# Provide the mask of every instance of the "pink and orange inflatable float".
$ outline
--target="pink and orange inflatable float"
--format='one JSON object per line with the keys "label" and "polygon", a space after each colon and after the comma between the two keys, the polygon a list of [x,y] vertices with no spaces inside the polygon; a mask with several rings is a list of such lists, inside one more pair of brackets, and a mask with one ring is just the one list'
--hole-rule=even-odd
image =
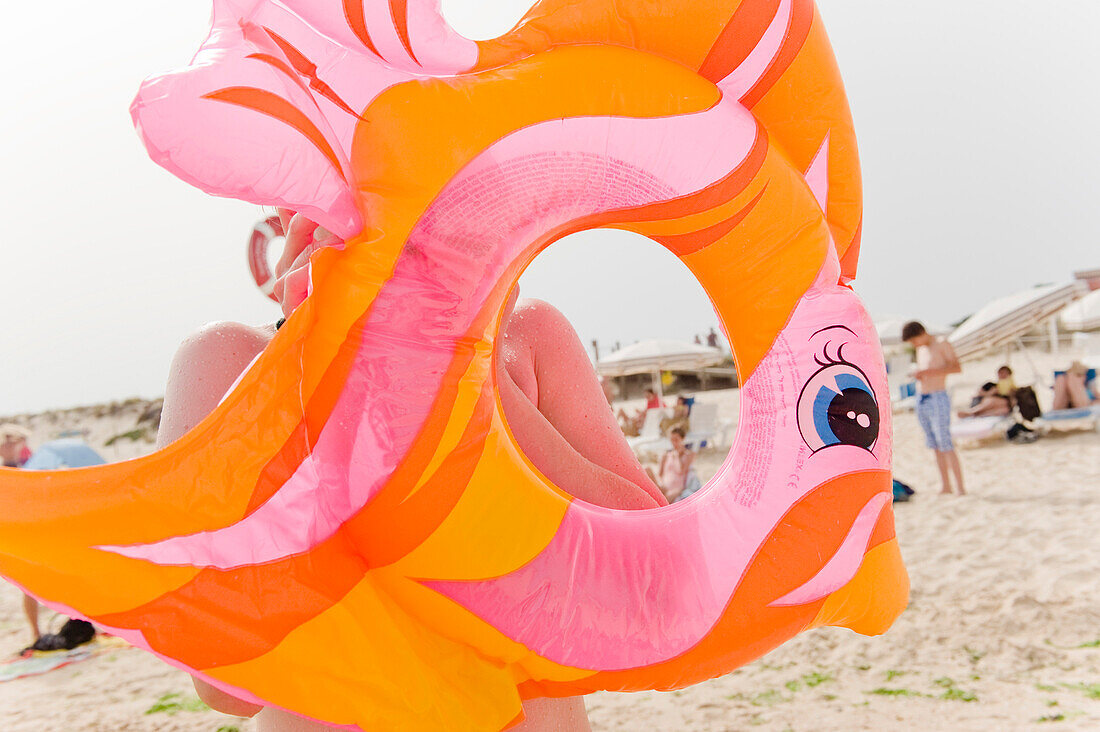
{"label": "pink and orange inflatable float", "polygon": [[[211,193],[300,211],[346,241],[312,256],[312,293],[213,414],[180,440],[148,457],[98,468],[42,474],[3,473],[0,496],[0,572],[55,606],[76,612],[236,695],[333,723],[391,728],[501,729],[517,719],[521,698],[571,695],[600,690],[674,689],[728,672],[809,627],[839,624],[863,633],[882,633],[904,607],[908,591],[890,510],[890,419],[882,359],[872,324],[848,283],[855,275],[862,213],[856,144],[841,82],[820,18],[811,0],[545,0],[498,40],[472,42],[450,30],[430,0],[217,0],[210,34],[189,68],[147,80],[133,105],[133,118],[152,157],[171,172]],[[494,385],[494,339],[509,290],[534,255],[568,233],[597,227],[626,228],[665,245],[697,276],[725,325],[743,386],[741,426],[728,460],[705,488],[683,502],[649,511],[619,512],[576,501],[536,472],[509,435]]]}

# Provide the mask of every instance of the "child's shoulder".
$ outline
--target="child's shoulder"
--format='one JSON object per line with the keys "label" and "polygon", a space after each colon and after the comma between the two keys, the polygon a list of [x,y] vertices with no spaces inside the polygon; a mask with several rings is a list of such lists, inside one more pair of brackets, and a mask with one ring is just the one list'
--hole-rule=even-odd
{"label": "child's shoulder", "polygon": [[250,352],[254,355],[264,348],[274,335],[274,325],[254,326],[231,321],[218,321],[206,324],[188,336],[180,345],[177,353],[197,357],[215,357],[232,353]]}

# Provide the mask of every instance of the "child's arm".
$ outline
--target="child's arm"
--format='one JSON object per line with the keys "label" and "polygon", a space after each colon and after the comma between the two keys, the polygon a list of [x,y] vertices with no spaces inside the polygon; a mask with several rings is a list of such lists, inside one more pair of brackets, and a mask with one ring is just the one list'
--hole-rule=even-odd
{"label": "child's arm", "polygon": [[944,362],[944,366],[922,369],[914,372],[913,376],[919,380],[927,377],[944,376],[957,373],[961,373],[962,369],[956,353],[950,343],[945,340],[943,340],[933,346],[938,349],[939,354]]}
{"label": "child's arm", "polygon": [[[157,439],[158,448],[173,442],[197,424],[216,407],[226,391],[271,337],[261,330],[234,323],[219,323],[206,326],[182,343],[173,360],[168,380]],[[195,688],[201,700],[215,710],[235,716],[251,717],[263,708],[236,698],[198,679],[194,679]]]}

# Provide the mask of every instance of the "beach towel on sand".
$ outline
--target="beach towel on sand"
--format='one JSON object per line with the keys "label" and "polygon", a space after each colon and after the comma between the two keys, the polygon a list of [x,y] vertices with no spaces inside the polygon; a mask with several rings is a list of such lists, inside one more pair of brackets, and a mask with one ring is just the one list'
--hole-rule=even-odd
{"label": "beach towel on sand", "polygon": [[89,643],[69,650],[47,651],[26,650],[18,657],[0,664],[0,683],[26,677],[40,675],[68,665],[89,659],[109,651],[129,646],[123,639],[106,636],[101,636]]}

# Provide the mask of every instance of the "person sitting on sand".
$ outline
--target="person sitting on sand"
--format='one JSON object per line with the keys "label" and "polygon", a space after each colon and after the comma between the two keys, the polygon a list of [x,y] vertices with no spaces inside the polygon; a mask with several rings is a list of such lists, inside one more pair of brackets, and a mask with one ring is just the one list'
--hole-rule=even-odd
{"label": "person sitting on sand", "polygon": [[[533,300],[517,302],[518,288],[513,290],[501,323],[497,372],[500,403],[517,443],[540,473],[580,500],[608,508],[641,509],[665,505],[665,498],[645,473],[625,441],[609,409],[592,407],[606,400],[582,344],[564,316],[548,304]],[[254,327],[236,323],[210,324],[184,342],[174,358],[165,395],[158,447],[174,441],[202,420],[273,337],[278,325]],[[307,296],[310,246],[337,242],[305,217],[280,209],[286,235],[283,255],[277,266],[275,293],[287,318]],[[288,712],[243,701],[196,679],[194,683],[201,699],[216,710],[239,716],[256,716],[259,732],[316,732],[342,729],[302,719]],[[589,730],[589,725],[582,697],[531,700],[523,703],[526,720],[512,730]]]}
{"label": "person sitting on sand", "polygon": [[1053,410],[1084,408],[1100,402],[1100,398],[1089,388],[1088,375],[1089,369],[1079,361],[1074,361],[1065,372],[1056,372],[1054,383],[1054,393]]}
{"label": "person sitting on sand", "polygon": [[672,428],[679,428],[685,432],[690,431],[690,425],[689,418],[690,408],[685,397],[679,396],[673,410],[672,415],[664,418],[660,421],[660,429],[661,433],[667,435]]}
{"label": "person sitting on sand", "polygon": [[991,382],[985,382],[980,388],[972,403],[970,408],[957,411],[958,418],[965,418],[985,416],[1007,416],[1011,411],[1011,402],[1010,398],[999,393],[997,383]]}
{"label": "person sitting on sand", "polygon": [[942,484],[941,495],[952,493],[951,478],[953,474],[958,495],[965,495],[960,463],[956,454],[950,432],[951,405],[946,389],[947,375],[961,372],[961,367],[953,348],[946,340],[930,335],[919,321],[910,321],[903,326],[901,339],[916,350],[918,368],[913,375],[917,380],[920,388],[916,409],[918,420],[925,433],[927,446],[934,450]]}
{"label": "person sitting on sand", "polygon": [[13,422],[0,425],[0,459],[5,467],[19,468],[33,455],[28,443],[30,435],[29,431]]}
{"label": "person sitting on sand", "polygon": [[615,415],[619,421],[623,433],[628,436],[638,436],[644,424],[646,416],[650,409],[662,409],[663,405],[654,388],[647,388],[645,392],[646,396],[646,403],[645,408],[635,411],[634,415],[630,415],[621,407]]}
{"label": "person sitting on sand", "polygon": [[672,445],[663,455],[658,470],[658,479],[662,491],[670,503],[682,499],[699,488],[699,480],[694,475],[693,465],[695,454],[686,447],[684,440],[687,434],[681,427],[674,427],[669,434],[669,439]]}

